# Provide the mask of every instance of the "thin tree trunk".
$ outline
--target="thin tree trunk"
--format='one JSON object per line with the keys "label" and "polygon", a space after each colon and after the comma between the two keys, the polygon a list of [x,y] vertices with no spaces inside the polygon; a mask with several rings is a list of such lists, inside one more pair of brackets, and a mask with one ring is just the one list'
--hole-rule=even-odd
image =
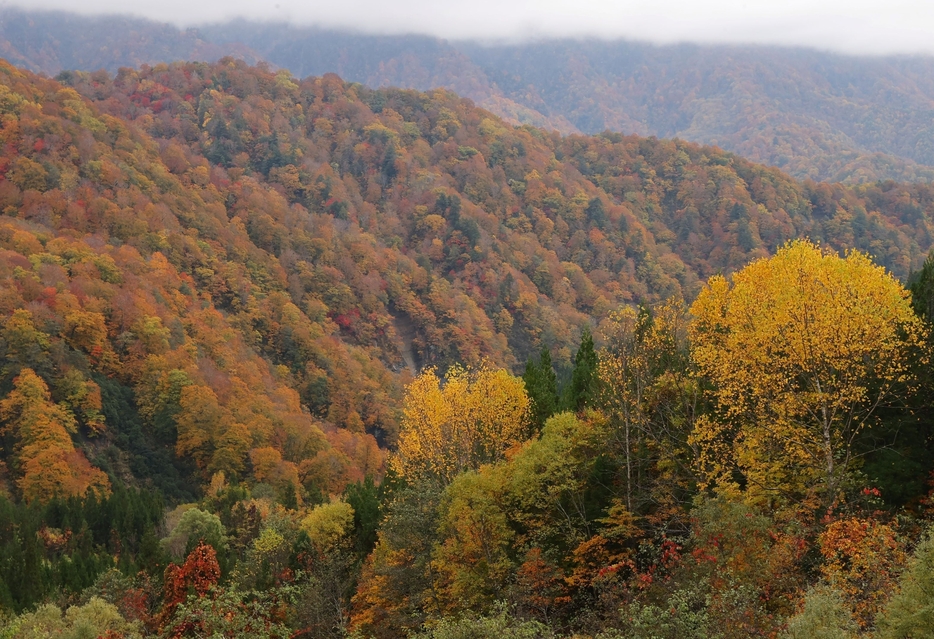
{"label": "thin tree trunk", "polygon": [[632,505],[631,486],[632,482],[631,463],[630,434],[630,420],[627,418],[625,429],[626,462],[627,484],[627,508],[630,513],[632,513]]}
{"label": "thin tree trunk", "polygon": [[820,381],[816,380],[816,385],[818,392],[821,396],[821,405],[824,447],[825,458],[827,478],[827,488],[832,490],[834,482],[833,476],[834,472],[834,464],[831,434],[831,425],[826,404],[824,400]]}

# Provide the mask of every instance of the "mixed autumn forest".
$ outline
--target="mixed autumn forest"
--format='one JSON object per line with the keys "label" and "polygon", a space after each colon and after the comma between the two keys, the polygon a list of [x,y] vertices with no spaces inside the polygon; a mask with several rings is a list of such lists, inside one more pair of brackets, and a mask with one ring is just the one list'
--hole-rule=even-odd
{"label": "mixed autumn forest", "polygon": [[377,639],[775,637],[931,637],[934,443],[931,439],[934,186],[873,178],[848,184],[803,180],[712,146],[614,133],[566,134],[507,121],[446,90],[371,89],[330,74],[306,77],[226,57],[214,63],[177,62],[97,72],[63,71],[53,79],[0,62],[0,635],[7,637],[373,637]]}

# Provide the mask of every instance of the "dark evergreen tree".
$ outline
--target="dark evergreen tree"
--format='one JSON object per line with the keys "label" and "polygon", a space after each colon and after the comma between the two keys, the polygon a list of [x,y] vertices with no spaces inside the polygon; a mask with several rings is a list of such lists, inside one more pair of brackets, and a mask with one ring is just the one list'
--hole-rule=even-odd
{"label": "dark evergreen tree", "polygon": [[929,255],[921,269],[910,276],[909,281],[909,287],[912,297],[913,308],[918,315],[930,323],[934,318],[934,250]]}
{"label": "dark evergreen tree", "polygon": [[[872,429],[873,433],[862,433],[857,443],[866,448],[864,465],[861,471],[880,488],[886,502],[900,506],[915,500],[930,488],[930,480],[934,475],[934,440],[930,436],[934,423],[928,408],[934,401],[934,367],[920,358],[914,362],[918,385],[903,400],[906,406],[885,409],[880,412],[880,424]],[[914,311],[927,323],[929,330],[934,328],[934,251],[931,251],[920,270],[910,274],[908,283]],[[934,342],[934,330],[929,335],[928,353]]]}
{"label": "dark evergreen tree", "polygon": [[523,378],[532,406],[532,423],[535,430],[540,431],[546,420],[558,411],[558,402],[557,377],[553,367],[549,348],[543,347],[537,364],[531,357],[527,363]]}
{"label": "dark evergreen tree", "polygon": [[354,534],[358,553],[363,557],[369,554],[376,544],[381,512],[380,505],[379,490],[371,477],[367,476],[362,482],[356,482],[347,486],[344,496],[346,501],[354,510]]}
{"label": "dark evergreen tree", "polygon": [[564,394],[564,408],[568,410],[579,411],[592,404],[595,397],[598,377],[597,372],[598,359],[594,346],[593,338],[589,328],[585,327],[582,333],[580,346],[576,355],[571,380]]}

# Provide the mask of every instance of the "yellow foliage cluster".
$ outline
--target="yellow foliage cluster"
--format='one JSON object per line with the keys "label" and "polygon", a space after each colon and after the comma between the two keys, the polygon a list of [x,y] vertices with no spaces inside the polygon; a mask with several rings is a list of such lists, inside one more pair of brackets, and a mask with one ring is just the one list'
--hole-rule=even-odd
{"label": "yellow foliage cluster", "polygon": [[460,473],[503,458],[507,450],[521,443],[528,436],[530,402],[522,380],[501,369],[495,370],[482,366],[476,369],[452,367],[441,381],[434,369],[429,369],[417,377],[407,388],[403,417],[397,452],[392,462],[399,473],[409,477],[433,476],[449,482]]}
{"label": "yellow foliage cluster", "polygon": [[351,505],[342,501],[333,502],[316,506],[301,522],[301,528],[308,534],[309,538],[319,549],[332,549],[349,535],[353,528],[354,520],[354,511]]}
{"label": "yellow foliage cluster", "polygon": [[727,489],[736,468],[745,476],[748,497],[767,500],[820,488],[832,498],[842,476],[854,466],[850,445],[858,432],[872,423],[876,410],[910,379],[910,359],[924,340],[925,327],[911,309],[909,295],[897,280],[863,254],[854,250],[842,258],[807,241],[794,241],[781,248],[774,257],[754,262],[732,276],[732,282],[721,276],[712,277],[691,308],[694,319],[691,329],[692,355],[701,373],[713,382],[720,415],[700,421],[691,440],[701,451],[701,466],[706,480]]}

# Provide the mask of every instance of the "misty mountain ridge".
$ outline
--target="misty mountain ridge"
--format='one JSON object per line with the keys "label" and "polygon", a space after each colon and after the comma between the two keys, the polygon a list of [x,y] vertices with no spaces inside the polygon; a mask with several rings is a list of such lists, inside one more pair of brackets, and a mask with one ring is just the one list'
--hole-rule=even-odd
{"label": "misty mountain ridge", "polygon": [[228,54],[252,64],[262,60],[303,77],[334,72],[346,80],[376,88],[393,86],[421,90],[447,88],[514,124],[529,124],[567,134],[612,131],[715,145],[761,163],[777,166],[798,178],[856,183],[881,180],[928,181],[934,177],[934,59],[925,56],[855,57],[803,49],[762,46],[696,45],[655,45],[630,41],[554,40],[497,45],[448,41],[424,35],[376,35],[240,20],[185,30],[143,19],[123,17],[84,17],[71,14],[6,10],[0,13],[0,54],[14,64],[53,76],[64,70],[109,70],[177,60],[216,60]]}

